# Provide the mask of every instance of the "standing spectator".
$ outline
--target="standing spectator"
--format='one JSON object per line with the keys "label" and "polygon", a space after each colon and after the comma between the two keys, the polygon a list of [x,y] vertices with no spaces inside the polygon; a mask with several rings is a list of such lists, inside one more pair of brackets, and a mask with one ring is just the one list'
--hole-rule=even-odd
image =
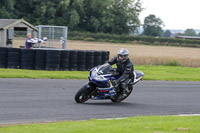
{"label": "standing spectator", "polygon": [[32,49],[34,44],[37,43],[30,38],[32,38],[32,34],[31,33],[27,33],[27,37],[25,43],[25,48],[28,49]]}

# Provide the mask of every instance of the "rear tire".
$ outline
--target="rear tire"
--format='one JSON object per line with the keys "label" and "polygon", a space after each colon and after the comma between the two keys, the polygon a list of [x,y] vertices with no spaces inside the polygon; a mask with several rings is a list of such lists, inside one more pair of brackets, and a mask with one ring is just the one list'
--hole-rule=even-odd
{"label": "rear tire", "polygon": [[128,86],[129,91],[126,97],[119,99],[119,96],[117,96],[111,99],[112,102],[118,103],[126,99],[131,93],[133,89],[133,86]]}
{"label": "rear tire", "polygon": [[79,89],[80,90],[76,93],[75,97],[75,101],[78,103],[83,103],[87,101],[90,97],[89,94],[89,90],[86,86],[85,84],[83,87]]}

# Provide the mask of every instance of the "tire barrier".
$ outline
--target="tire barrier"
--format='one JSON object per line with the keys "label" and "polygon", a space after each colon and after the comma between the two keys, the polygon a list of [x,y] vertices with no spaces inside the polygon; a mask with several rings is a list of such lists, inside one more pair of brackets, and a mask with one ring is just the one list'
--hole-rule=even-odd
{"label": "tire barrier", "polygon": [[57,50],[46,50],[47,54],[46,52],[46,65],[45,69],[48,70],[52,71],[56,71],[60,70],[60,59],[61,51]]}
{"label": "tire barrier", "polygon": [[102,64],[106,63],[107,60],[108,62],[109,58],[109,51],[102,51],[102,56],[101,60]]}
{"label": "tire barrier", "polygon": [[85,67],[86,68],[84,69],[89,70],[94,67],[94,51],[86,51],[86,59],[85,64],[86,62]]}
{"label": "tire barrier", "polygon": [[20,61],[21,53],[19,48],[8,48],[8,52],[7,63],[7,68],[20,68]]}
{"label": "tire barrier", "polygon": [[34,49],[32,50],[28,49],[10,48],[0,47],[0,68],[17,68],[26,69],[45,70],[56,71],[60,70],[65,71],[77,71],[75,70],[81,71],[85,71],[89,70],[95,66],[103,64],[109,59],[109,51],[101,51],[81,50],[66,50],[46,49]]}
{"label": "tire barrier", "polygon": [[77,65],[77,70],[80,71],[85,71],[85,66],[86,68],[85,64],[86,66],[86,51],[78,51],[77,56],[78,54],[78,57],[77,62],[78,60]]}
{"label": "tire barrier", "polygon": [[102,58],[102,52],[100,51],[94,51],[94,66],[97,66],[103,64],[102,61],[101,56]]}
{"label": "tire barrier", "polygon": [[69,57],[69,70],[72,71],[76,71],[77,69],[77,64],[78,60],[77,62],[78,57],[77,53],[79,52],[76,50],[70,50]]}
{"label": "tire barrier", "polygon": [[70,70],[69,69],[69,57],[70,51],[68,50],[65,50],[61,51],[61,56],[60,69],[64,71]]}
{"label": "tire barrier", "polygon": [[0,47],[0,68],[7,68],[7,60],[8,48]]}
{"label": "tire barrier", "polygon": [[45,70],[46,66],[46,50],[38,49],[36,49],[35,52],[35,70]]}
{"label": "tire barrier", "polygon": [[26,49],[21,49],[21,66],[20,64],[21,67],[19,68],[24,69],[34,69],[35,54],[35,51],[34,50]]}

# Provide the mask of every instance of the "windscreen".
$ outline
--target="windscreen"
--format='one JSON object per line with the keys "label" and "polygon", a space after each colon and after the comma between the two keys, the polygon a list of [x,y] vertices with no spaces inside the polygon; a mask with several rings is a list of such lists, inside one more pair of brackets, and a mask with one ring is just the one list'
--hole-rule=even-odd
{"label": "windscreen", "polygon": [[105,65],[102,65],[98,72],[98,74],[103,75],[108,73],[112,68],[109,64]]}

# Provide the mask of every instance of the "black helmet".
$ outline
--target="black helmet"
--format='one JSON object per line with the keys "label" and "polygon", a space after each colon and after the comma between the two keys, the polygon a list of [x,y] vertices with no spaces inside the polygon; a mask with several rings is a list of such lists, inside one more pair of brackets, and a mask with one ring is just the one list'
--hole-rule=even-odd
{"label": "black helmet", "polygon": [[129,56],[129,51],[127,49],[123,48],[119,50],[117,54],[117,60],[122,63],[126,62],[128,60]]}

